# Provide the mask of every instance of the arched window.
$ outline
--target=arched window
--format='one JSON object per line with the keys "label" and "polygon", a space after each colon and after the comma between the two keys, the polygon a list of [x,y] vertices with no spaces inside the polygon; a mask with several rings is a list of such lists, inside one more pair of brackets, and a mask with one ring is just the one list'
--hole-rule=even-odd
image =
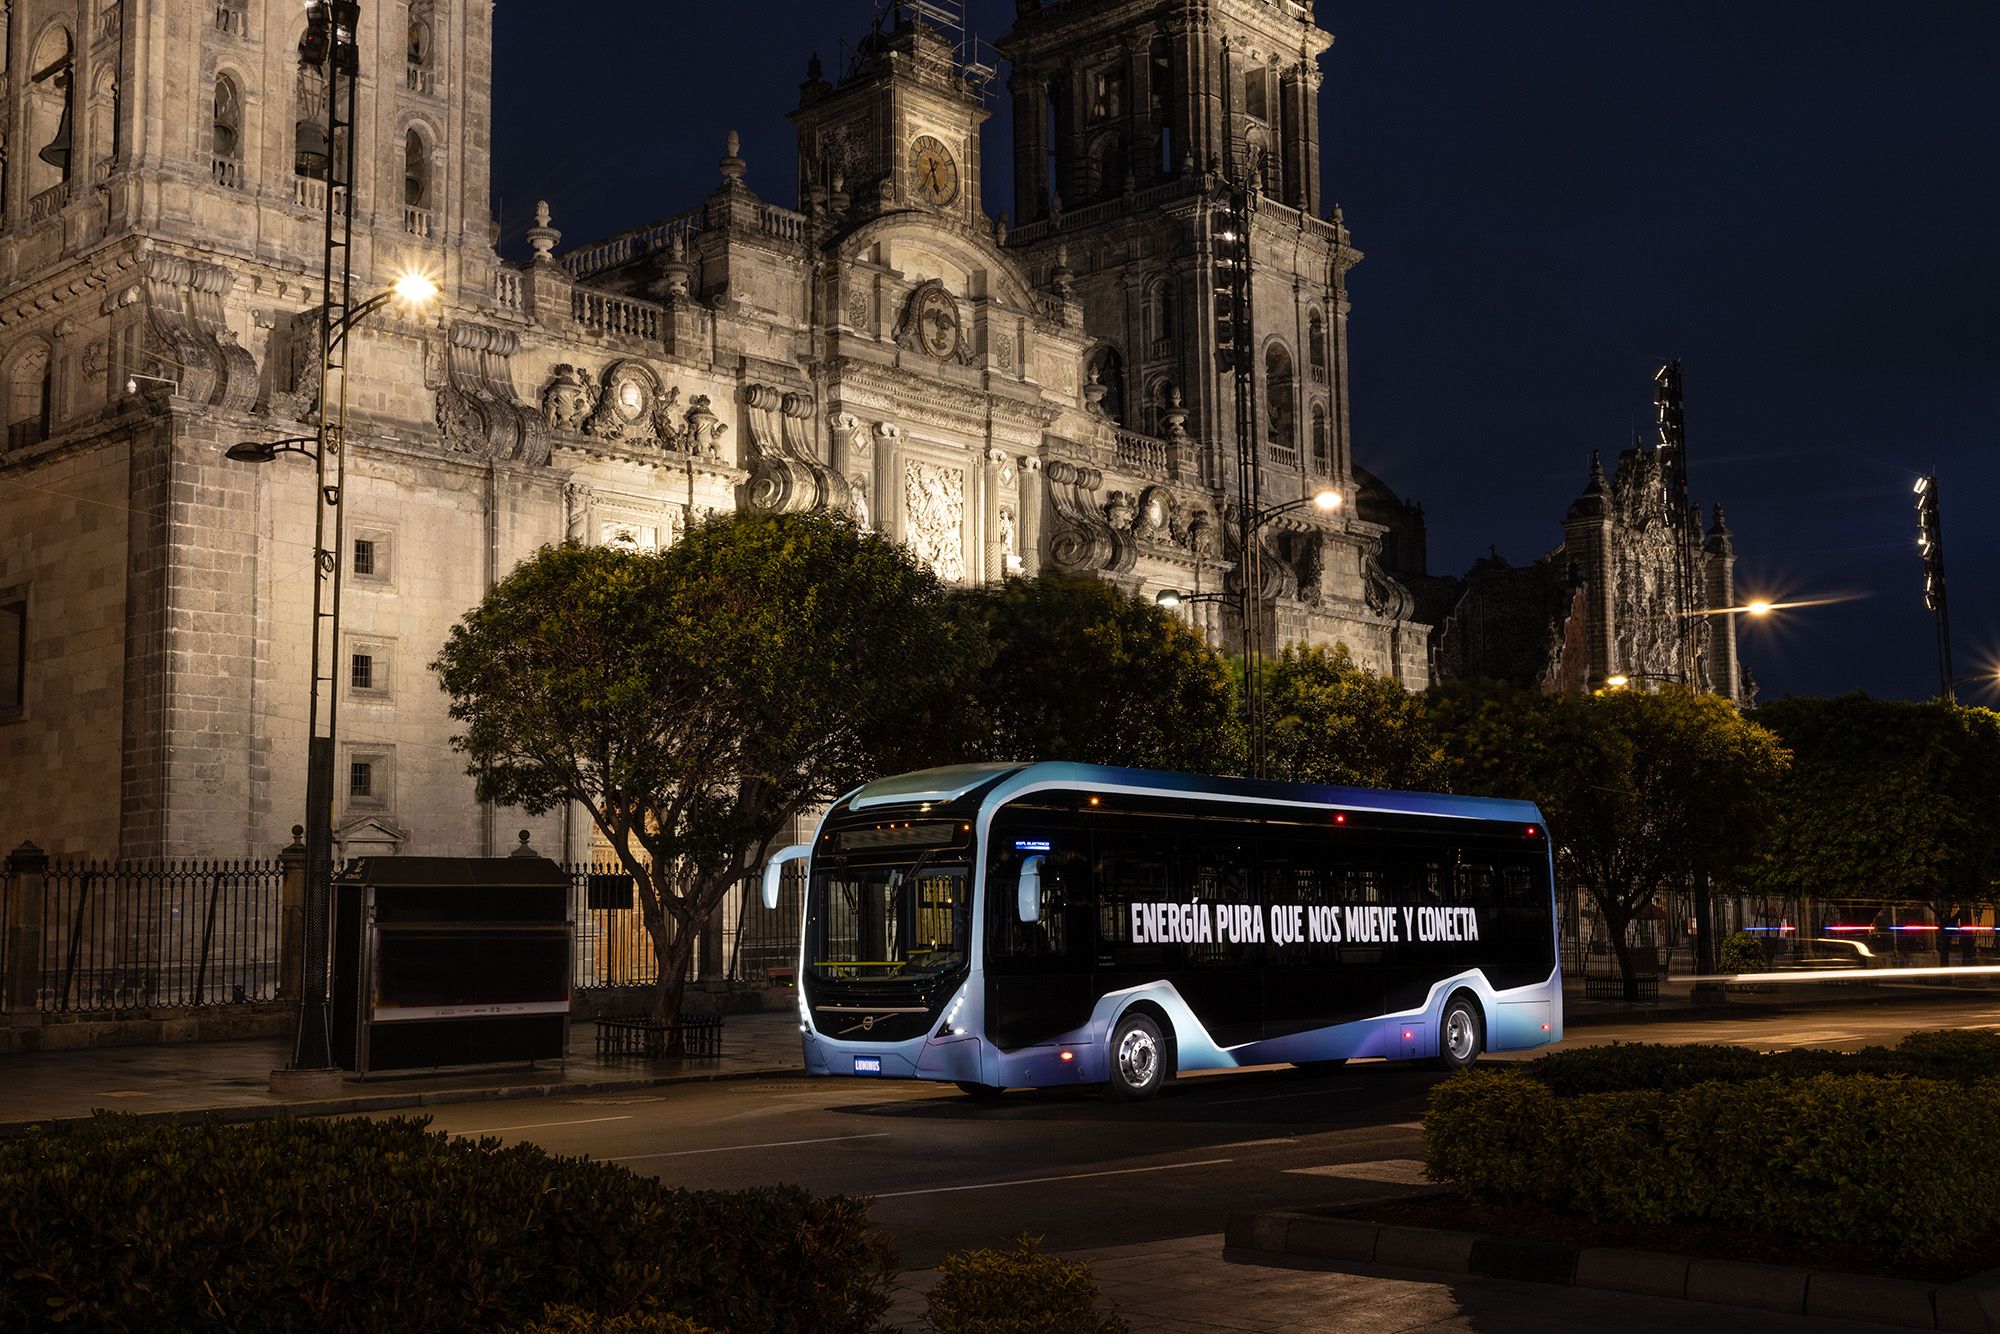
{"label": "arched window", "polygon": [[1312,381],[1317,384],[1325,384],[1328,379],[1328,355],[1326,343],[1326,322],[1320,310],[1314,309],[1309,313],[1308,336],[1308,350]]}
{"label": "arched window", "polygon": [[1295,462],[1297,449],[1295,407],[1294,363],[1290,353],[1282,343],[1274,342],[1268,346],[1265,361],[1265,376],[1267,396],[1267,443],[1276,450],[1285,451]]}
{"label": "arched window", "polygon": [[1102,413],[1111,420],[1122,424],[1126,420],[1124,371],[1122,358],[1116,348],[1107,345],[1099,349],[1091,358],[1086,378],[1087,382],[1104,388],[1100,403]]}
{"label": "arched window", "polygon": [[435,38],[429,3],[418,2],[411,5],[407,38],[407,87],[426,95],[435,91]]}
{"label": "arched window", "polygon": [[73,161],[74,56],[69,31],[59,26],[49,29],[36,44],[30,65],[27,104],[28,145],[35,151],[27,164],[30,194],[39,194],[71,179]]}
{"label": "arched window", "polygon": [[115,69],[108,65],[101,65],[94,81],[90,102],[91,150],[101,168],[99,179],[108,172],[108,164],[114,160],[120,151],[119,90]]}
{"label": "arched window", "polygon": [[1311,441],[1313,471],[1322,476],[1330,476],[1333,472],[1328,427],[1328,416],[1325,404],[1315,403],[1311,410]]}
{"label": "arched window", "polygon": [[1151,341],[1156,345],[1169,344],[1174,336],[1174,296],[1171,284],[1164,278],[1154,279],[1148,288],[1146,304],[1147,327]]}
{"label": "arched window", "polygon": [[7,372],[7,442],[10,449],[35,444],[47,438],[50,430],[53,378],[50,350],[47,344],[37,339],[16,355]]}
{"label": "arched window", "polygon": [[421,135],[414,128],[406,134],[405,151],[405,203],[408,207],[427,209],[431,206],[429,155]]}
{"label": "arched window", "polygon": [[333,153],[327,137],[327,88],[324,71],[309,65],[302,65],[299,70],[294,99],[295,144],[295,174],[305,178],[325,180],[329,178]]}

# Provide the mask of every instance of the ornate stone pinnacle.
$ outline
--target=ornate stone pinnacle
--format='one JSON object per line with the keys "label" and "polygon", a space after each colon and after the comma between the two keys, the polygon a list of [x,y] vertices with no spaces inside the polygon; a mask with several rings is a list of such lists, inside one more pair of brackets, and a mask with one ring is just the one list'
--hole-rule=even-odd
{"label": "ornate stone pinnacle", "polygon": [[546,200],[538,201],[535,213],[536,226],[527,230],[526,237],[535,251],[534,263],[552,262],[551,252],[560,240],[562,233],[550,226],[551,213]]}
{"label": "ornate stone pinnacle", "polygon": [[740,183],[746,172],[746,161],[740,155],[740,137],[737,131],[731,129],[726,138],[726,154],[720,161],[720,170],[725,183]]}

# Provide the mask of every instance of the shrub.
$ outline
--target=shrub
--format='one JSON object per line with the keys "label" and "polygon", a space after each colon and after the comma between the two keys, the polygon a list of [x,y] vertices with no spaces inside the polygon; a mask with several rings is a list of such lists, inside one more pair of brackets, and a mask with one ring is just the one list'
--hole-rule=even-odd
{"label": "shrub", "polygon": [[888,1303],[887,1242],[867,1230],[865,1201],[818,1198],[791,1187],[731,1193],[676,1191],[615,1165],[550,1155],[536,1146],[428,1134],[428,1120],[274,1120],[245,1125],[147,1123],[103,1115],[91,1123],[0,1144],[0,1299],[0,1329],[66,1321],[101,1330],[484,1330],[519,1327],[553,1305],[574,1305],[608,1316],[669,1312],[730,1332],[873,1330]]}
{"label": "shrub", "polygon": [[547,1307],[540,1318],[522,1327],[517,1334],[716,1334],[705,1326],[697,1325],[679,1316],[661,1313],[630,1313],[608,1316],[577,1305]]}
{"label": "shrub", "polygon": [[[2000,1228],[2000,1161],[1975,1150],[2000,1132],[2000,1078],[1966,1084],[1862,1073],[1713,1081],[1641,1090],[1537,1095],[1529,1071],[1468,1072],[1434,1087],[1425,1120],[1427,1171],[1480,1196],[1537,1200],[1592,1216],[1634,1223],[1709,1221],[1808,1238],[1866,1243],[1915,1259],[1950,1258]],[[1523,1121],[1530,1116],[1543,1121],[1540,1144],[1523,1135]]]}
{"label": "shrub", "polygon": [[1631,1090],[1687,1088],[1710,1081],[1739,1082],[1768,1078],[1807,1079],[1824,1074],[1866,1074],[1884,1077],[1916,1077],[1968,1084],[2000,1075],[2000,1033],[1944,1030],[1909,1035],[1896,1049],[1871,1047],[1852,1053],[1802,1048],[1761,1054],[1746,1048],[1710,1044],[1670,1045],[1621,1043],[1555,1052],[1523,1065],[1520,1069],[1561,1097]]}
{"label": "shrub", "polygon": [[1739,931],[1729,936],[1722,942],[1718,964],[1720,971],[1733,974],[1755,973],[1765,971],[1768,965],[1761,943],[1750,933]]}
{"label": "shrub", "polygon": [[1045,1254],[1041,1239],[1023,1235],[1007,1250],[975,1249],[950,1254],[939,1264],[940,1280],[928,1297],[927,1317],[936,1334],[1128,1334],[1129,1327],[1116,1316],[1096,1313],[1097,1283],[1086,1263]]}

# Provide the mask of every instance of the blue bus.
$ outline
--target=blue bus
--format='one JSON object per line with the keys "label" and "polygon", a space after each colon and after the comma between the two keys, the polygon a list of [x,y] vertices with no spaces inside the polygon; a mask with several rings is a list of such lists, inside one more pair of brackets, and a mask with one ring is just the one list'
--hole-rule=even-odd
{"label": "blue bus", "polygon": [[980,1098],[1011,1088],[1103,1084],[1125,1099],[1146,1099],[1178,1072],[1285,1063],[1307,1067],[1373,1057],[1465,1068],[1485,1051],[1533,1048],[1563,1035],[1550,842],[1538,808],[1526,802],[1257,781],[1064,763],[958,765],[879,779],[834,801],[808,844],[784,848],[766,868],[764,899],[774,906],[784,865],[806,860],[806,899],[797,992],[806,1067],[812,1074],[947,1081]]}

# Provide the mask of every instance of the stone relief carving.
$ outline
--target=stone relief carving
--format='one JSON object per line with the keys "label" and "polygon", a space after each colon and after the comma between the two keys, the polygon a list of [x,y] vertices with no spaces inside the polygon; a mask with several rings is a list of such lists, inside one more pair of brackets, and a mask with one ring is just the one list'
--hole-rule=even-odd
{"label": "stone relief carving", "polygon": [[105,339],[94,339],[86,345],[81,358],[81,369],[85,378],[90,381],[97,381],[104,377],[108,369],[108,347]]}
{"label": "stone relief carving", "polygon": [[1136,562],[1136,549],[1128,534],[1117,529],[1107,520],[1105,507],[1094,495],[1104,480],[1100,471],[1064,460],[1048,460],[1044,470],[1049,486],[1049,501],[1053,522],[1048,547],[1050,558],[1061,568],[1077,571],[1129,571]]}
{"label": "stone relief carving", "polygon": [[449,328],[446,376],[437,391],[437,420],[448,448],[454,451],[543,467],[551,455],[546,423],[541,414],[519,401],[512,381],[511,359],[521,345],[516,332],[459,320]]}
{"label": "stone relief carving", "polygon": [[143,351],[153,365],[173,366],[181,397],[194,402],[241,411],[254,404],[258,389],[256,361],[227,326],[224,300],[234,284],[234,274],[222,265],[155,252],[146,255],[144,271],[147,319]]}
{"label": "stone relief carving", "polygon": [[749,384],[742,393],[752,458],[745,460],[751,471],[744,495],[750,508],[767,512],[850,511],[851,500],[847,478],[821,459],[815,438],[816,406],[809,394],[782,391],[769,385]]}
{"label": "stone relief carving", "polygon": [[869,333],[874,333],[874,322],[872,316],[872,302],[870,294],[866,289],[857,287],[848,294],[848,323],[857,330]]}
{"label": "stone relief carving", "polygon": [[592,487],[584,482],[572,480],[564,483],[562,488],[565,504],[565,537],[568,542],[582,543],[588,539],[588,525],[594,492]]}
{"label": "stone relief carving", "polygon": [[848,477],[852,512],[858,526],[866,531],[872,527],[872,516],[869,504],[869,481],[859,473]]}
{"label": "stone relief carving", "polygon": [[999,542],[1003,555],[1010,558],[1017,557],[1019,553],[1016,515],[1013,506],[1003,505],[999,511]]}
{"label": "stone relief carving", "polygon": [[708,396],[695,395],[675,420],[681,396],[680,387],[666,387],[649,364],[632,358],[612,362],[595,383],[589,369],[567,363],[556,365],[541,393],[542,418],[548,427],[611,442],[680,451],[711,459],[720,458],[720,438],[728,429],[713,413]]}
{"label": "stone relief carving", "polygon": [[541,401],[545,419],[552,428],[574,431],[580,430],[584,421],[594,409],[598,392],[587,369],[565,363],[556,366],[548,384],[543,390]]}
{"label": "stone relief carving", "polygon": [[893,337],[900,346],[919,351],[942,362],[965,365],[972,364],[971,341],[966,334],[957,300],[939,279],[928,279],[918,284],[908,297]]}
{"label": "stone relief carving", "polygon": [[906,540],[917,557],[931,566],[945,581],[958,582],[966,577],[963,547],[964,508],[964,470],[921,460],[911,460],[906,468],[904,507]]}

